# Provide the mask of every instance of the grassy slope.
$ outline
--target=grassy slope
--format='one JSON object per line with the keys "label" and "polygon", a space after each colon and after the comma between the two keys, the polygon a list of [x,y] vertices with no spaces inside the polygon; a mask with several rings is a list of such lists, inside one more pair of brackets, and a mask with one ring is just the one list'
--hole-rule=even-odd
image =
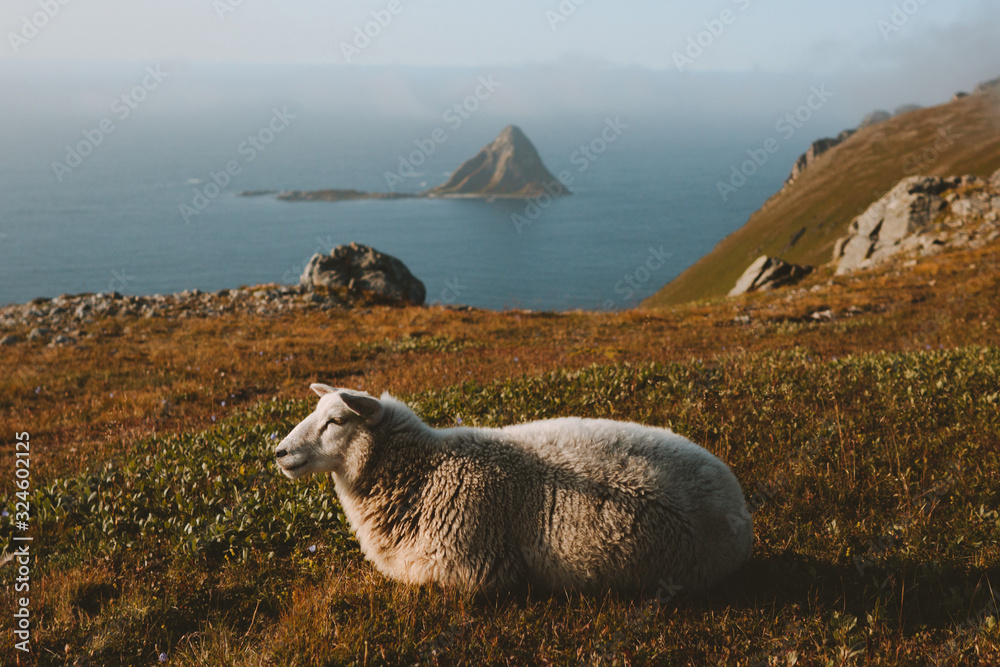
{"label": "grassy slope", "polygon": [[[31,431],[34,456],[32,601],[34,654],[20,656],[7,638],[0,645],[0,664],[151,665],[165,652],[172,664],[711,664],[864,664],[997,664],[1000,648],[992,588],[1000,573],[1000,501],[995,482],[1000,463],[1000,242],[986,248],[923,259],[914,269],[832,278],[827,271],[810,277],[802,289],[658,311],[565,315],[385,308],[270,318],[228,316],[209,321],[101,321],[90,326],[85,350],[21,344],[0,355],[0,417],[15,430]],[[387,581],[363,560],[323,477],[293,484],[276,471],[269,454],[275,440],[312,407],[305,385],[316,380],[394,393],[410,401],[430,423],[500,425],[523,419],[571,414],[669,425],[729,461],[751,500],[758,540],[754,558],[725,588],[703,598],[657,589],[640,598],[562,596],[484,600],[433,587],[414,589]],[[13,610],[13,568],[0,567],[0,605]],[[0,470],[13,471],[11,446],[0,451]],[[11,616],[0,615],[0,637],[11,637]],[[830,307],[834,321],[814,320],[809,314]],[[5,486],[0,505],[10,508],[13,488]],[[8,550],[11,530],[4,527],[0,539]]]}
{"label": "grassy slope", "polygon": [[[1000,100],[997,93],[970,96],[939,106],[915,111],[863,130],[822,156],[791,185],[768,200],[744,226],[721,241],[712,251],[647,300],[645,306],[675,305],[698,299],[725,295],[750,263],[762,253],[816,266],[829,262],[835,240],[845,234],[849,222],[904,177],[917,173],[934,176],[973,175],[988,176],[1000,166]],[[953,146],[935,145],[944,129],[954,139]],[[795,245],[789,248],[789,240],[803,227],[807,231]],[[919,159],[928,150],[927,159]]]}

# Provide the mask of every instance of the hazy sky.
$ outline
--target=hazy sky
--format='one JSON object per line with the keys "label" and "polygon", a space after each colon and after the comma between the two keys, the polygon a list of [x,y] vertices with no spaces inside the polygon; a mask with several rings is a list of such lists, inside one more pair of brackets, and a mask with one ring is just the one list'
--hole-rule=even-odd
{"label": "hazy sky", "polygon": [[[580,58],[659,69],[676,69],[675,53],[683,54],[691,39],[714,26],[716,34],[702,33],[703,51],[685,65],[685,70],[834,71],[846,68],[892,68],[925,54],[958,69],[973,59],[1000,62],[994,37],[1000,18],[997,0],[713,0],[701,3],[661,0],[462,0],[287,1],[243,0],[2,0],[0,22],[5,38],[0,59],[188,60],[218,62],[345,63],[365,65],[478,66],[512,65]],[[369,32],[378,33],[367,45],[362,37],[355,45],[356,31],[380,17],[385,25],[369,25]],[[358,48],[345,55],[343,44]],[[42,26],[36,31],[24,21]],[[46,6],[53,17],[41,14]]]}
{"label": "hazy sky", "polygon": [[955,92],[1000,75],[1000,1],[988,0],[715,0],[700,2],[669,0],[484,0],[368,0],[351,2],[319,0],[1,0],[0,5],[0,83],[0,120],[13,116],[23,124],[38,116],[73,111],[92,115],[106,112],[109,101],[140,81],[151,62],[171,73],[168,87],[144,108],[146,116],[172,107],[190,112],[269,101],[327,113],[336,111],[432,118],[471,93],[480,76],[495,76],[505,87],[488,105],[490,113],[510,119],[549,114],[646,113],[659,116],[718,114],[734,118],[768,118],[798,107],[812,86],[825,85],[837,93],[822,115],[830,127],[810,129],[817,133],[854,125],[868,111],[911,103],[930,105],[946,102]]}

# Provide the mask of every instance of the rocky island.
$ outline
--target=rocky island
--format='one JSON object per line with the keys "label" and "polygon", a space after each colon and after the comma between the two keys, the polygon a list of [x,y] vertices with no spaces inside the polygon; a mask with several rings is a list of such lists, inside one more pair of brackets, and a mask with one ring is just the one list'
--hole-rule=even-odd
{"label": "rocky island", "polygon": [[[529,199],[542,195],[559,196],[571,193],[544,165],[535,147],[520,128],[510,124],[500,132],[497,138],[456,169],[446,183],[421,193],[381,192],[367,192],[354,189],[328,189],[309,191],[296,190],[277,193],[276,198],[282,201],[321,201],[330,202],[372,199],[451,198],[496,198]],[[259,196],[275,193],[267,190],[242,191],[239,196]]]}
{"label": "rocky island", "polygon": [[476,197],[533,198],[546,193],[556,196],[569,194],[569,190],[546,168],[533,145],[524,133],[517,126],[511,125],[505,128],[495,140],[458,168],[446,183],[429,190],[423,194],[430,197]]}
{"label": "rocky island", "polygon": [[276,197],[278,200],[291,202],[298,201],[319,201],[332,202],[352,200],[370,200],[375,199],[380,200],[418,198],[422,195],[417,194],[392,192],[388,193],[367,192],[354,189],[322,189],[324,190],[306,191],[295,190],[278,193]]}

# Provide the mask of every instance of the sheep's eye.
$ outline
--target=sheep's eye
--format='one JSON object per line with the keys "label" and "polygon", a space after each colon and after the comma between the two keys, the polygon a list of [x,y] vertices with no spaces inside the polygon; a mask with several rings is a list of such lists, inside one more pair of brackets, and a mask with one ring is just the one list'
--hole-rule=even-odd
{"label": "sheep's eye", "polygon": [[342,426],[346,421],[345,419],[337,417],[329,418],[324,426],[324,428],[328,427],[331,423],[339,426]]}

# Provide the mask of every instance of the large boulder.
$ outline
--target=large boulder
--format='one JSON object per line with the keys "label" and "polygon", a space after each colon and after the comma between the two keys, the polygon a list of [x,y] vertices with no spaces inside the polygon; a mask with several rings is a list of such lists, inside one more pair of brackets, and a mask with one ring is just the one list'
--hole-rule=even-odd
{"label": "large boulder", "polygon": [[835,244],[833,261],[837,264],[836,273],[840,275],[877,264],[909,247],[903,242],[930,229],[936,218],[947,206],[947,201],[940,194],[960,184],[962,179],[945,179],[934,177],[912,176],[902,180],[891,190],[851,222],[848,235]]}
{"label": "large boulder", "polygon": [[414,276],[400,260],[366,245],[353,243],[334,248],[329,255],[316,254],[310,259],[301,276],[300,284],[311,291],[319,288],[338,291],[346,291],[351,295],[366,296],[376,301],[388,303],[423,305],[426,294],[425,285]]}
{"label": "large boulder", "polygon": [[791,264],[778,258],[762,255],[749,266],[728,295],[731,297],[750,292],[766,291],[796,283],[809,274],[815,269],[811,266]]}

